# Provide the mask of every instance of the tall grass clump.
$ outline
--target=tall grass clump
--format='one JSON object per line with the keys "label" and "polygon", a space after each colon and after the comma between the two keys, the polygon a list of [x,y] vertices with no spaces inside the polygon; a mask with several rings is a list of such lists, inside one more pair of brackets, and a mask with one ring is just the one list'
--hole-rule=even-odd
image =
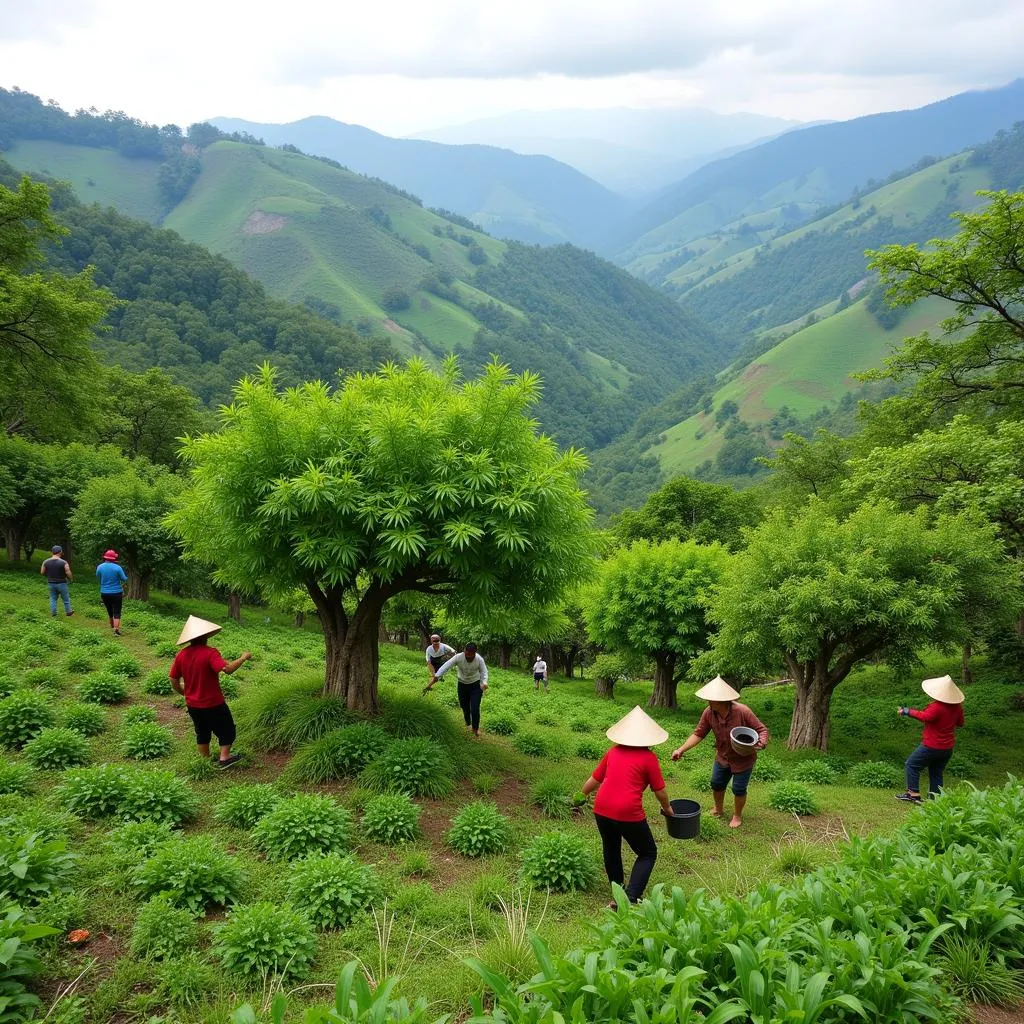
{"label": "tall grass clump", "polygon": [[288,777],[296,782],[317,783],[355,777],[368,764],[383,752],[388,743],[387,735],[375,725],[367,723],[356,723],[332,730],[312,742],[301,747],[292,759],[287,770]]}
{"label": "tall grass clump", "polygon": [[376,792],[396,792],[414,796],[437,798],[449,795],[454,789],[454,767],[447,751],[436,743],[426,738],[416,737],[393,742],[359,774],[360,785]]}

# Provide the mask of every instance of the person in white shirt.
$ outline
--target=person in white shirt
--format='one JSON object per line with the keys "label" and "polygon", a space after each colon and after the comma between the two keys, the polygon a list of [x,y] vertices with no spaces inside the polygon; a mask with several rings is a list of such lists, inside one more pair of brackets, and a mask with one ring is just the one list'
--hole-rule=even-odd
{"label": "person in white shirt", "polygon": [[431,641],[425,651],[425,659],[430,669],[431,678],[433,679],[435,673],[450,657],[456,653],[455,649],[442,642],[439,634],[431,634]]}
{"label": "person in white shirt", "polygon": [[543,683],[545,692],[548,692],[548,670],[547,665],[542,656],[538,654],[533,667],[533,674],[535,685],[535,690],[539,689],[540,684]]}
{"label": "person in white shirt", "polygon": [[480,705],[483,694],[488,688],[488,670],[483,658],[477,652],[476,645],[472,642],[466,644],[463,653],[456,654],[432,673],[431,681],[425,692],[433,688],[436,681],[454,667],[456,671],[458,682],[458,699],[463,712],[466,725],[472,729],[474,736],[479,736],[480,716]]}

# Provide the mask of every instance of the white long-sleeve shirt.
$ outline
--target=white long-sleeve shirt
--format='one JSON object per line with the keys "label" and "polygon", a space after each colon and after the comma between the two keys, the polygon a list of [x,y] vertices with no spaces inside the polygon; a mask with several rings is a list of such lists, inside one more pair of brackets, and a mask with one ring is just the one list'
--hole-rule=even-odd
{"label": "white long-sleeve shirt", "polygon": [[440,641],[436,650],[432,644],[428,645],[425,652],[425,661],[430,664],[432,658],[447,657],[456,653],[455,649]]}
{"label": "white long-sleeve shirt", "polygon": [[483,686],[488,685],[488,670],[483,658],[478,652],[470,663],[467,659],[465,653],[458,653],[451,658],[435,672],[435,679],[439,679],[450,669],[455,667],[459,683],[468,684],[478,683]]}

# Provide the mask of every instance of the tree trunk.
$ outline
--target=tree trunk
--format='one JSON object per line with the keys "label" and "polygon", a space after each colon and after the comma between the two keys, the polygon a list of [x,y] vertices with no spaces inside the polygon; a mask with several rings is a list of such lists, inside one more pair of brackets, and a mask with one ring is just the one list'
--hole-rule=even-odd
{"label": "tree trunk", "polygon": [[829,715],[831,698],[834,687],[829,684],[827,671],[819,671],[815,663],[811,662],[803,666],[801,671],[793,673],[796,689],[795,703],[787,745],[789,749],[814,748],[827,752],[829,736]]}
{"label": "tree trunk", "polygon": [[125,570],[128,577],[127,586],[125,593],[129,599],[144,601],[148,601],[150,580],[150,574],[142,575],[133,566],[126,565]]}
{"label": "tree trunk", "polygon": [[236,622],[241,623],[241,596],[236,592],[231,592],[228,596],[227,608],[229,617]]}
{"label": "tree trunk", "polygon": [[378,627],[378,640],[382,643],[389,643],[391,640],[391,636],[385,623],[382,619]]}
{"label": "tree trunk", "polygon": [[501,641],[499,649],[499,667],[506,670],[510,668],[512,648],[512,645],[506,641]]}
{"label": "tree trunk", "polygon": [[671,654],[656,656],[655,665],[654,687],[648,705],[653,707],[672,708],[677,707],[677,682],[673,675],[677,656]]}
{"label": "tree trunk", "polygon": [[294,619],[294,624],[296,628],[300,628],[304,625],[305,615],[304,611],[296,611]]}
{"label": "tree trunk", "polygon": [[575,653],[571,650],[567,650],[564,655],[563,661],[565,677],[570,680],[574,678],[575,666]]}
{"label": "tree trunk", "polygon": [[8,527],[5,531],[5,542],[8,562],[13,562],[17,563],[22,561],[22,545],[24,538],[24,531],[16,527]]}
{"label": "tree trunk", "polygon": [[972,647],[970,643],[965,643],[962,649],[961,682],[962,686],[970,686],[973,681],[973,674],[970,667],[970,660],[972,652]]}
{"label": "tree trunk", "polygon": [[599,697],[610,699],[614,699],[614,693],[615,679],[605,679],[598,677],[595,680],[595,694]]}

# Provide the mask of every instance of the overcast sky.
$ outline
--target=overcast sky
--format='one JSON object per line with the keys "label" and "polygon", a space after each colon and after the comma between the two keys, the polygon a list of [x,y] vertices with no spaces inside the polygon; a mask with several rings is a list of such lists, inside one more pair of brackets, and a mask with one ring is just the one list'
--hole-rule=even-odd
{"label": "overcast sky", "polygon": [[970,88],[1001,84],[1024,73],[1024,0],[619,0],[286,0],[175,0],[0,0],[0,86],[23,88],[72,110],[82,106],[122,110],[148,121],[186,123],[218,115],[279,122],[319,113],[393,134],[403,134],[520,109],[697,106],[728,112],[744,110],[806,120],[850,117],[875,111],[915,106]]}

